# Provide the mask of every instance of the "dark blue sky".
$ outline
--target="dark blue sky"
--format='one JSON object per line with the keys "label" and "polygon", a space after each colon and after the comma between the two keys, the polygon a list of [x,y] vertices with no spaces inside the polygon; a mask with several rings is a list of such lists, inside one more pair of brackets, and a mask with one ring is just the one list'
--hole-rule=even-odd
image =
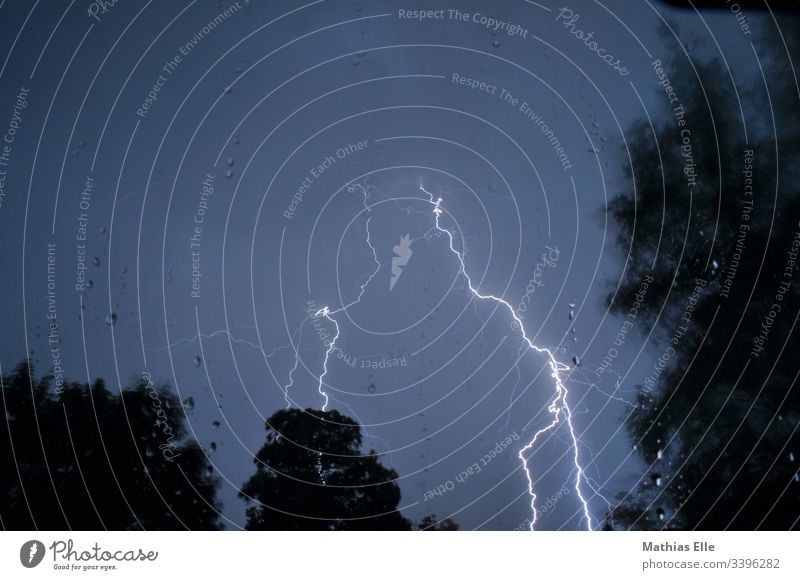
{"label": "dark blue sky", "polygon": [[[499,296],[520,311],[528,337],[573,369],[564,372],[586,496],[595,526],[617,492],[631,488],[644,470],[623,427],[635,386],[648,374],[661,350],[634,327],[606,372],[597,372],[625,321],[605,308],[626,264],[604,204],[627,184],[625,133],[636,118],[663,119],[668,102],[650,63],[673,56],[656,31],[664,21],[679,25],[690,55],[726,55],[736,84],[748,82],[759,71],[747,36],[730,11],[697,15],[646,2],[570,3],[571,17],[550,1],[457,2],[461,17],[448,5],[386,1],[118,3],[91,16],[91,2],[9,2],[0,3],[3,63],[0,72],[0,130],[13,129],[0,206],[2,293],[0,360],[4,373],[31,351],[42,374],[58,363],[68,380],[104,378],[114,390],[148,372],[186,399],[191,433],[207,450],[221,478],[228,527],[242,526],[245,506],[235,495],[252,470],[251,455],[263,444],[265,418],[286,404],[320,408],[319,382],[329,338],[337,332],[331,320],[308,315],[326,306],[338,312],[339,337],[329,360],[324,389],[333,407],[365,424],[366,442],[399,472],[404,512],[416,520],[432,512],[456,520],[465,530],[526,528],[531,516],[528,482],[517,452],[548,422],[555,386],[546,355],[527,350],[507,308],[473,294],[420,186],[442,198],[442,227],[452,231],[468,275],[482,294]],[[538,529],[585,528],[577,492],[572,436],[563,421],[537,447],[528,460],[540,505],[555,505],[539,515]],[[393,249],[408,234],[411,254],[391,290]],[[57,322],[58,362],[50,349],[48,311]],[[579,39],[574,30],[594,33],[592,42]],[[628,74],[602,60],[608,53]],[[420,21],[412,10],[436,10]]]}

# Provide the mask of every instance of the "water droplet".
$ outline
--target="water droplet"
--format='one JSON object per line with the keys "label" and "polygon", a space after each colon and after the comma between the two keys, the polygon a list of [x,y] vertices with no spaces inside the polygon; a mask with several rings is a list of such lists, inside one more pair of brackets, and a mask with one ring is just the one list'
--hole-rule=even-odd
{"label": "water droplet", "polygon": [[189,396],[183,402],[184,407],[188,410],[191,411],[195,408],[195,403],[193,397]]}
{"label": "water droplet", "polygon": [[93,256],[95,257],[92,257],[92,262],[94,266],[99,267],[100,265],[100,260],[97,256]]}
{"label": "water droplet", "polygon": [[569,320],[573,320],[574,318],[574,310],[570,310],[569,315]]}
{"label": "water droplet", "polygon": [[716,259],[714,259],[713,261],[712,259],[712,267],[715,271],[719,266],[719,265]]}
{"label": "water droplet", "polygon": [[198,368],[202,366],[202,360],[201,356],[197,355],[196,354],[193,358],[193,365]]}
{"label": "water droplet", "polygon": [[216,442],[212,441],[210,444],[210,447],[211,451],[215,451],[217,450],[217,446]]}
{"label": "water droplet", "polygon": [[220,422],[216,420],[215,419],[212,423],[212,427],[215,429],[219,428],[220,424]]}
{"label": "water droplet", "polygon": [[795,456],[793,452],[790,452],[788,456],[790,462],[794,462],[795,460]]}
{"label": "water droplet", "polygon": [[107,325],[111,326],[115,325],[115,324],[117,320],[117,314],[113,312],[112,312],[107,315],[107,316],[105,321]]}
{"label": "water droplet", "polygon": [[578,355],[574,355],[573,358],[573,362],[576,366],[580,366],[582,364]]}
{"label": "water droplet", "polygon": [[233,171],[229,169],[226,172],[226,178],[231,179],[233,176]]}
{"label": "water droplet", "polygon": [[368,389],[367,389],[369,393],[375,393],[376,391],[376,387],[374,383],[370,383],[368,386]]}
{"label": "water droplet", "polygon": [[663,458],[663,450],[659,449],[657,452],[657,459],[660,460]]}
{"label": "water droplet", "polygon": [[492,42],[493,47],[497,48],[500,47],[500,41],[496,39]]}
{"label": "water droplet", "polygon": [[663,485],[663,481],[662,477],[658,474],[652,474],[651,477],[652,481],[655,486],[660,487]]}
{"label": "water droplet", "polygon": [[664,521],[665,517],[665,513],[663,509],[659,508],[656,509],[656,514],[659,520],[660,521]]}
{"label": "water droplet", "polygon": [[234,164],[235,163],[233,158],[228,158],[227,161],[228,166],[233,166]]}

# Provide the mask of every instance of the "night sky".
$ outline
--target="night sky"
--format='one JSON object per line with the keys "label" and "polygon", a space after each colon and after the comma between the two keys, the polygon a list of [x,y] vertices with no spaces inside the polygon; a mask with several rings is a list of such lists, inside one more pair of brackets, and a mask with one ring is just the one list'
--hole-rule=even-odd
{"label": "night sky", "polygon": [[86,383],[102,377],[114,392],[147,375],[183,400],[190,433],[205,450],[219,478],[225,528],[243,527],[246,504],[236,494],[253,469],[252,456],[264,442],[264,420],[283,407],[335,409],[363,424],[364,452],[374,449],[399,475],[402,514],[416,521],[431,513],[457,521],[461,529],[526,530],[533,521],[528,476],[518,453],[555,418],[550,409],[560,380],[568,393],[557,423],[525,454],[538,509],[536,530],[597,528],[617,497],[638,485],[648,468],[626,426],[638,414],[637,395],[673,331],[623,316],[636,302],[608,307],[632,259],[605,207],[615,195],[636,188],[630,176],[632,126],[638,121],[669,122],[673,105],[653,63],[660,59],[668,79],[697,60],[717,59],[738,87],[760,79],[759,31],[775,24],[770,14],[747,11],[747,32],[729,7],[699,13],[656,2],[463,1],[446,4],[386,0],[111,2],[0,1],[0,130],[6,137],[0,160],[0,269],[2,276],[0,363],[5,374],[29,353],[39,374]]}

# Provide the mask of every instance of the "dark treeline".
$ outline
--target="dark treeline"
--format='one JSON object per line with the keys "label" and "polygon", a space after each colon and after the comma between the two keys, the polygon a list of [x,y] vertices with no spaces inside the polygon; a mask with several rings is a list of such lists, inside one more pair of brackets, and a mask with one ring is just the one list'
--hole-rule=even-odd
{"label": "dark treeline", "polygon": [[185,441],[183,412],[177,399],[164,387],[158,388],[144,380],[118,394],[111,393],[101,379],[91,385],[72,383],[61,385],[56,395],[49,376],[36,381],[29,363],[23,363],[2,379],[2,405],[4,413],[0,413],[0,461],[4,468],[0,473],[0,521],[4,529],[88,530],[95,529],[125,530],[136,529],[180,530],[185,529],[215,529],[219,527],[216,478],[204,452],[195,442]]}
{"label": "dark treeline", "polygon": [[[619,226],[618,245],[628,264],[621,291],[608,298],[611,309],[624,315],[646,275],[654,277],[640,314],[640,331],[656,330],[655,349],[664,366],[639,387],[639,408],[627,420],[637,450],[650,469],[636,489],[620,495],[618,507],[607,517],[607,529],[797,529],[800,501],[797,460],[800,399],[798,384],[798,316],[800,285],[797,269],[800,240],[800,190],[797,183],[800,154],[800,112],[798,92],[781,36],[773,29],[756,43],[767,84],[758,72],[748,80],[738,77],[734,88],[725,63],[718,59],[695,61],[696,74],[676,45],[673,54],[682,54],[663,65],[676,99],[652,125],[644,118],[631,128],[632,186],[612,200],[607,210]],[[782,28],[790,54],[796,55],[800,40],[796,21]],[[663,32],[664,40],[674,43],[671,33]],[[667,103],[667,89],[658,88]]]}
{"label": "dark treeline", "polygon": [[[166,386],[156,386],[147,376],[119,393],[112,393],[100,379],[93,384],[66,383],[54,389],[51,376],[35,379],[33,367],[25,361],[1,379],[0,406],[0,527],[7,530],[210,530],[222,528],[221,504],[217,498],[220,483],[206,451],[187,435],[186,414],[180,402]],[[248,501],[246,528],[280,530],[451,530],[459,528],[453,521],[429,516],[415,526],[397,511],[401,496],[395,471],[383,467],[374,451],[362,452],[361,425],[335,411],[324,412],[309,410],[280,410],[266,421],[267,441],[253,459],[257,470],[242,487],[240,496]]]}

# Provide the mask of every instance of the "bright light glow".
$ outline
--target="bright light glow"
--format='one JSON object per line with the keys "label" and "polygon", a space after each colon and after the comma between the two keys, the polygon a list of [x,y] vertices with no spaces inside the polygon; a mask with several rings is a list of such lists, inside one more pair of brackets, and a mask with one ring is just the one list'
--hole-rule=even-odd
{"label": "bright light glow", "polygon": [[441,197],[436,197],[420,185],[420,189],[428,196],[433,208],[436,229],[448,236],[450,249],[458,258],[460,265],[459,273],[466,279],[469,289],[478,299],[494,301],[505,306],[520,330],[521,336],[530,349],[546,355],[555,381],[555,396],[548,408],[553,417],[552,423],[539,430],[528,444],[520,450],[519,455],[528,479],[528,490],[531,497],[531,504],[533,515],[530,527],[533,531],[536,521],[535,492],[526,454],[536,445],[539,437],[553,430],[561,423],[563,415],[570,434],[572,446],[574,450],[574,461],[576,470],[575,489],[582,504],[585,521],[588,530],[592,530],[591,518],[587,502],[581,491],[581,482],[585,477],[579,458],[579,446],[572,422],[572,415],[567,400],[568,392],[559,373],[568,371],[570,367],[558,361],[550,350],[535,345],[527,335],[522,321],[509,303],[501,298],[491,295],[483,295],[474,287],[471,279],[466,270],[463,254],[455,248],[453,233],[440,225],[440,218],[443,212]]}
{"label": "bright light glow", "polygon": [[[542,436],[555,430],[563,421],[569,430],[575,468],[575,490],[582,505],[583,522],[588,530],[592,530],[592,522],[587,501],[581,490],[581,484],[585,483],[591,487],[580,463],[579,444],[572,421],[572,413],[567,400],[568,392],[560,373],[571,370],[569,366],[558,361],[549,349],[535,345],[525,331],[523,322],[509,303],[500,297],[479,293],[466,270],[463,252],[456,249],[453,233],[441,225],[440,218],[443,213],[441,197],[436,197],[420,185],[420,189],[428,196],[428,201],[432,205],[435,222],[435,229],[448,237],[450,250],[457,258],[460,264],[459,274],[464,276],[470,291],[479,299],[493,301],[504,306],[512,317],[524,341],[531,350],[546,355],[555,383],[555,395],[548,407],[548,411],[553,417],[550,424],[536,432],[530,442],[521,449],[518,455],[521,461],[528,480],[528,491],[531,497],[531,506],[533,513],[529,529],[533,530],[536,522],[536,495],[527,456]],[[327,409],[329,398],[324,389],[324,379],[328,372],[328,364],[330,356],[336,350],[336,342],[340,335],[340,328],[334,316],[356,304],[360,301],[367,287],[379,270],[381,265],[370,237],[370,217],[366,223],[367,243],[372,252],[377,267],[361,286],[357,298],[348,304],[332,311],[326,306],[315,312],[314,317],[323,317],[333,324],[336,333],[326,349],[323,364],[323,371],[319,378],[318,392],[324,398],[323,411]],[[362,187],[364,194],[364,206],[369,211],[366,201],[366,190]]]}

